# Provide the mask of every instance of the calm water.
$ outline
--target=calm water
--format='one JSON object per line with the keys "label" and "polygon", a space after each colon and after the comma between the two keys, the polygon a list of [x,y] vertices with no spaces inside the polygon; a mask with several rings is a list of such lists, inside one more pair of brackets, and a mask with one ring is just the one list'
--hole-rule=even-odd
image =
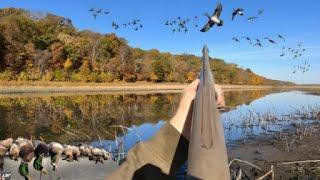
{"label": "calm water", "polygon": [[[42,95],[0,96],[0,140],[10,136],[15,138],[19,136],[28,137],[32,136],[44,138],[48,142],[55,141],[73,144],[80,142],[86,142],[96,146],[103,146],[107,148],[115,149],[120,146],[127,151],[137,142],[141,140],[146,140],[156,133],[162,126],[167,121],[172,117],[177,107],[180,94],[117,94],[113,95],[107,94],[99,95]],[[311,92],[292,91],[288,92],[282,91],[253,91],[242,91],[226,92],[225,97],[226,103],[232,110],[221,115],[224,124],[226,141],[229,145],[236,140],[240,140],[253,135],[262,135],[271,131],[276,131],[289,125],[292,124],[293,120],[287,115],[294,114],[298,114],[302,112],[314,112],[320,110],[320,97],[317,92],[309,93]],[[308,123],[308,119],[297,118],[294,123]],[[121,129],[120,125],[128,128]],[[273,117],[277,117],[277,120],[272,120]]]}

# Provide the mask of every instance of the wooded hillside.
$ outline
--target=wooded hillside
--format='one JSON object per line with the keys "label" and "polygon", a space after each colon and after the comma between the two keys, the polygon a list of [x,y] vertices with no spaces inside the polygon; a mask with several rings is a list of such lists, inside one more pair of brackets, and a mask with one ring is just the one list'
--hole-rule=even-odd
{"label": "wooded hillside", "polygon": [[[130,47],[125,39],[119,37],[114,34],[101,34],[89,31],[78,31],[72,24],[72,20],[51,14],[41,15],[21,9],[7,8],[9,9],[0,9],[0,81],[60,81],[83,82],[114,82],[123,81],[130,82],[141,81],[164,82],[190,82],[197,77],[198,72],[200,68],[200,58],[196,56],[187,54],[179,55],[174,55],[169,53],[161,52],[155,49],[151,50],[145,50]],[[221,84],[276,85],[292,84],[291,83],[271,80],[265,78],[254,73],[249,69],[243,69],[234,64],[228,64],[219,59],[214,59],[211,63],[212,69],[215,73],[216,82]]]}

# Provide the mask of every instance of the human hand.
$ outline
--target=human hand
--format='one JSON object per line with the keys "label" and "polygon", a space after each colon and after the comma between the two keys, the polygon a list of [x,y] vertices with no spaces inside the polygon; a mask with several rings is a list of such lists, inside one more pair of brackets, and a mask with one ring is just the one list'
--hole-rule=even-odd
{"label": "human hand", "polygon": [[[196,95],[197,88],[199,84],[200,80],[196,79],[184,89],[182,95],[179,105],[179,107],[175,115],[170,121],[171,125],[177,129],[185,138],[189,140],[192,117],[193,109],[193,101]],[[216,99],[218,109],[225,108],[225,103],[222,90],[219,85],[215,85]]]}

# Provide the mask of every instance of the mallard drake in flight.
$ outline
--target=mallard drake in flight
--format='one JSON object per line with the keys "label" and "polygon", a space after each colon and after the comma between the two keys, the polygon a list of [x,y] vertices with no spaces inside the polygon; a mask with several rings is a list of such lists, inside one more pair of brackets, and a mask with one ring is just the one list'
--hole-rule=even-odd
{"label": "mallard drake in flight", "polygon": [[243,16],[244,14],[244,9],[240,8],[236,8],[238,9],[234,9],[232,15],[232,22],[237,14],[238,15]]}
{"label": "mallard drake in flight", "polygon": [[58,166],[59,161],[64,150],[64,147],[59,143],[53,142],[49,144],[49,153],[51,157],[51,164],[53,167],[54,172],[57,168],[57,164]]}
{"label": "mallard drake in flight", "polygon": [[215,10],[215,11],[211,17],[207,12],[205,15],[206,16],[207,16],[209,20],[205,26],[199,31],[203,32],[206,32],[210,30],[216,23],[218,27],[223,25],[223,21],[224,20],[220,19],[220,17],[222,10],[222,4],[220,3],[219,2]]}

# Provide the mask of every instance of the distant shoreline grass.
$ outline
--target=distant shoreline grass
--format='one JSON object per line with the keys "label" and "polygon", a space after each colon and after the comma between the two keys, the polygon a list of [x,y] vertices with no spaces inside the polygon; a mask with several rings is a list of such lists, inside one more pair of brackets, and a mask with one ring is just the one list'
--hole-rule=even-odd
{"label": "distant shoreline grass", "polygon": [[[36,81],[31,82],[15,81],[0,81],[0,94],[6,94],[29,93],[87,93],[91,92],[95,93],[112,92],[123,92],[127,93],[134,92],[179,92],[187,86],[187,84],[177,83],[159,83],[145,82],[125,83],[121,82],[111,83],[91,83],[69,82],[58,82]],[[303,85],[281,86],[266,86],[244,85],[220,85],[222,89],[226,91],[243,90],[257,90],[280,89],[298,90],[309,89],[320,89],[320,85]]]}

